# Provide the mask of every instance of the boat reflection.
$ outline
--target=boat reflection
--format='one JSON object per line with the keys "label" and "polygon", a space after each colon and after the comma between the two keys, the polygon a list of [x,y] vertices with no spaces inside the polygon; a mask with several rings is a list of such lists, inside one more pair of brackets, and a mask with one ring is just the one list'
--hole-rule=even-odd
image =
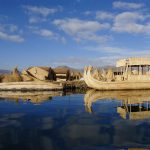
{"label": "boat reflection", "polygon": [[44,101],[52,99],[52,97],[57,96],[62,96],[65,94],[61,91],[38,91],[22,92],[18,91],[14,92],[8,91],[1,91],[0,94],[0,99],[9,99],[13,100],[17,102],[21,99],[23,101],[30,101],[30,102],[38,104],[44,102]]}
{"label": "boat reflection", "polygon": [[89,90],[85,95],[84,100],[86,112],[92,113],[93,112],[92,108],[92,104],[97,101],[100,100],[107,99],[111,99],[119,100],[121,105],[117,106],[117,113],[124,119],[136,120],[139,119],[146,119],[150,118],[150,92],[149,90],[145,90],[127,91],[103,91]]}

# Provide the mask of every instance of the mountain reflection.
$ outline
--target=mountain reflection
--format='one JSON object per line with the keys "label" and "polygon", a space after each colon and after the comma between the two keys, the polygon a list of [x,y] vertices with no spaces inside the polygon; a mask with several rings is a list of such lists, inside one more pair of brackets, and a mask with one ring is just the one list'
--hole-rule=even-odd
{"label": "mountain reflection", "polygon": [[139,119],[146,119],[150,118],[150,91],[146,90],[132,91],[102,91],[90,90],[85,94],[84,99],[85,108],[87,112],[91,113],[93,112],[92,108],[92,104],[97,101],[99,100],[108,99],[113,100],[111,99],[119,100],[121,105],[117,106],[117,111],[123,119],[130,119],[134,120]]}

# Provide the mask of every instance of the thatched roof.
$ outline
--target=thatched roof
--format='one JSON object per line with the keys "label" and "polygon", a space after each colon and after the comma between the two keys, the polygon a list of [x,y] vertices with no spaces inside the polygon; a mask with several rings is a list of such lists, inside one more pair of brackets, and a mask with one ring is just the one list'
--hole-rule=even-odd
{"label": "thatched roof", "polygon": [[38,67],[40,68],[46,71],[52,70],[51,69],[51,67]]}
{"label": "thatched roof", "polygon": [[22,77],[21,77],[20,73],[17,68],[14,68],[11,74],[4,74],[2,80],[2,82],[17,82],[22,81]]}
{"label": "thatched roof", "polygon": [[69,73],[69,69],[65,68],[56,68],[54,69],[53,69],[56,74],[68,74]]}
{"label": "thatched roof", "polygon": [[35,67],[40,68],[46,71],[52,70],[51,69],[51,67],[38,66],[33,66],[31,67],[30,67],[26,70],[29,70]]}
{"label": "thatched roof", "polygon": [[73,72],[71,72],[71,76],[77,76],[82,77],[83,76],[81,72],[75,71]]}

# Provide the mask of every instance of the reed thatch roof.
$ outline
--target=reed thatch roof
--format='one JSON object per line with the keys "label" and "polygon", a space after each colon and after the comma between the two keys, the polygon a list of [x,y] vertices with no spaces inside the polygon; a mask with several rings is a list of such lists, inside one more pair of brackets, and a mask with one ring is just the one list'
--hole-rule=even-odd
{"label": "reed thatch roof", "polygon": [[4,74],[2,80],[1,78],[1,82],[17,82],[22,81],[22,78],[19,71],[18,70],[17,68],[18,67],[14,68],[11,74]]}
{"label": "reed thatch roof", "polygon": [[83,77],[82,73],[77,71],[73,71],[75,72],[71,72],[71,76],[77,76],[81,78],[82,77]]}
{"label": "reed thatch roof", "polygon": [[56,75],[57,74],[68,74],[70,72],[69,69],[65,68],[57,68],[53,69]]}
{"label": "reed thatch roof", "polygon": [[[39,66],[31,66],[33,67],[29,67],[28,69],[22,71],[22,75],[23,75],[27,75],[26,76],[31,78],[36,81],[39,80],[55,80],[55,74],[52,68],[51,67]],[[25,76],[24,77],[25,81],[26,80]]]}
{"label": "reed thatch roof", "polygon": [[33,66],[31,67],[30,67],[26,70],[29,70],[34,67],[40,68],[46,71],[48,71],[52,69],[51,67],[38,66]]}

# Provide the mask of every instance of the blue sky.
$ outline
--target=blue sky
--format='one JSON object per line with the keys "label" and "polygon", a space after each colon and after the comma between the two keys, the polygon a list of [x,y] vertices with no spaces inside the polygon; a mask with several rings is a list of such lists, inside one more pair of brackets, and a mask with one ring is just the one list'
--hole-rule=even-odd
{"label": "blue sky", "polygon": [[0,55],[1,53],[0,62],[0,69],[11,69],[15,66],[22,68],[26,68],[30,66],[49,66],[56,67],[54,66],[66,65],[77,68],[81,68],[87,65],[101,66],[106,65],[114,65],[117,59],[129,57],[150,56],[150,5],[150,0],[80,0],[0,0]]}

